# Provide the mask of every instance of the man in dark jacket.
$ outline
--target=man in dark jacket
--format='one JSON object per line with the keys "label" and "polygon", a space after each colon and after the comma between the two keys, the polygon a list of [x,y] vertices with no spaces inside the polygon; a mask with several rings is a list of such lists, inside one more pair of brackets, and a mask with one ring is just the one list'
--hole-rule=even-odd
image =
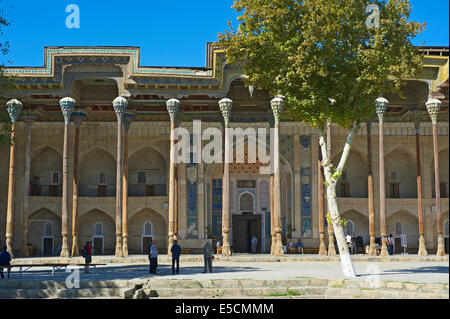
{"label": "man in dark jacket", "polygon": [[3,249],[0,254],[0,276],[2,280],[4,278],[3,267],[5,265],[8,270],[8,279],[10,275],[10,269],[11,267],[10,262],[12,258],[10,253],[7,250],[7,246],[4,246]]}
{"label": "man in dark jacket", "polygon": [[179,259],[181,252],[181,247],[178,245],[177,240],[174,240],[174,243],[171,249],[172,257],[172,274],[175,274],[175,262],[176,264],[176,274],[179,274]]}
{"label": "man in dark jacket", "polygon": [[208,269],[211,274],[212,272],[212,260],[214,251],[209,241],[206,241],[204,247],[203,246],[204,264],[204,272],[202,273],[206,273]]}

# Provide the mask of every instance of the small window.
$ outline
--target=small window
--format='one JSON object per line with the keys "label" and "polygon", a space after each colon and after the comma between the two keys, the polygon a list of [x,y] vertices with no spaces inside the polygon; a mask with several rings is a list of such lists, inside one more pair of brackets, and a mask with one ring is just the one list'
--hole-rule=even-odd
{"label": "small window", "polygon": [[97,222],[94,227],[94,236],[103,236],[103,226],[101,222]]}
{"label": "small window", "polygon": [[137,176],[138,184],[146,184],[146,172],[144,171],[138,171]]}
{"label": "small window", "polygon": [[52,237],[53,236],[52,233],[52,227],[53,229],[51,222],[47,222],[45,225],[44,234],[44,236],[48,237]]}
{"label": "small window", "polygon": [[340,182],[339,185],[339,197],[350,197],[350,183],[348,182]]}
{"label": "small window", "polygon": [[59,185],[60,183],[60,176],[59,172],[55,172],[57,171],[53,172],[52,171],[51,180],[51,184],[54,185]]}
{"label": "small window", "polygon": [[105,185],[106,183],[106,174],[103,172],[102,171],[99,175],[98,179],[98,183],[101,185]]}
{"label": "small window", "polygon": [[395,232],[396,236],[399,236],[403,234],[403,227],[402,222],[399,221],[395,223]]}
{"label": "small window", "polygon": [[144,223],[143,231],[144,235],[143,233],[144,236],[149,236],[153,235],[153,226],[151,222],[148,221]]}

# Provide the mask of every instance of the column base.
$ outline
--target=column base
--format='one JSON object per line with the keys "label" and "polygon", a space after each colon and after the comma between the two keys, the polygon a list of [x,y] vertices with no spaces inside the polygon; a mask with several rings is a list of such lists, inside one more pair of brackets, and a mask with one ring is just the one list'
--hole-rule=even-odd
{"label": "column base", "polygon": [[79,256],[79,249],[78,242],[78,238],[77,236],[73,236],[72,248],[71,255],[72,257],[76,257]]}
{"label": "column base", "polygon": [[423,235],[421,235],[419,239],[419,243],[418,256],[427,256],[428,254],[426,248],[425,241]]}
{"label": "column base", "polygon": [[329,233],[328,253],[328,256],[337,256],[336,251],[334,243],[334,235],[330,235]]}
{"label": "column base", "polygon": [[70,257],[68,247],[67,241],[67,237],[63,237],[62,241],[62,245],[60,255],[61,258],[68,258]]}
{"label": "column base", "polygon": [[318,254],[323,256],[328,255],[328,254],[325,243],[325,236],[324,234],[320,234],[320,239],[319,252]]}
{"label": "column base", "polygon": [[12,239],[11,237],[7,237],[6,239],[6,243],[7,249],[11,256],[11,258],[14,258],[14,254],[12,244]]}
{"label": "column base", "polygon": [[376,256],[375,239],[375,237],[373,236],[370,237],[369,255],[370,256]]}
{"label": "column base", "polygon": [[281,234],[277,234],[275,238],[275,242],[273,248],[273,250],[271,254],[274,256],[284,256],[284,252],[282,246]]}
{"label": "column base", "polygon": [[170,256],[171,258],[172,254],[171,250],[173,245],[174,240],[173,235],[171,235],[169,236],[168,245],[168,249],[167,254],[169,258]]}
{"label": "column base", "polygon": [[231,249],[230,245],[223,245],[222,248],[222,256],[231,256],[232,252],[231,254]]}
{"label": "column base", "polygon": [[22,245],[20,251],[20,256],[23,257],[29,257],[29,253],[28,248],[26,245]]}
{"label": "column base", "polygon": [[444,239],[442,235],[438,235],[438,244],[437,251],[436,255],[439,256],[445,256]]}
{"label": "column base", "polygon": [[388,249],[387,251],[386,239],[384,238],[382,238],[382,246],[380,256],[384,257],[389,256]]}
{"label": "column base", "polygon": [[117,236],[116,240],[115,257],[119,257],[117,258],[123,257],[122,252],[122,244],[121,246],[122,238],[119,236]]}
{"label": "column base", "polygon": [[123,257],[127,257],[128,255],[128,250],[127,237],[123,237],[122,255]]}

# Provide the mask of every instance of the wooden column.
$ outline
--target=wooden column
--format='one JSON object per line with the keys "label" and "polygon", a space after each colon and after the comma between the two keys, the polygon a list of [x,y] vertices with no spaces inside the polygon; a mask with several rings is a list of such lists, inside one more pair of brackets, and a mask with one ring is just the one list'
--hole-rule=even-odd
{"label": "wooden column", "polygon": [[418,256],[427,256],[426,243],[425,244],[424,233],[423,217],[422,196],[422,174],[421,163],[420,140],[420,119],[416,113],[416,117],[414,122],[415,130],[416,151],[416,155],[417,189],[417,206],[418,212],[419,234],[419,243]]}
{"label": "wooden column", "polygon": [[275,241],[275,234],[274,215],[274,198],[273,194],[274,180],[274,175],[272,174],[270,174],[270,212],[271,240],[271,251],[270,249],[271,254],[273,254]]}
{"label": "wooden column", "polygon": [[68,241],[68,176],[68,143],[69,127],[72,111],[75,105],[75,100],[69,97],[66,97],[60,100],[60,105],[64,118],[64,135],[63,158],[63,167],[62,196],[62,206],[61,217],[62,221],[61,226],[62,240],[62,244],[60,256],[62,258],[66,258],[70,256],[69,252]]}
{"label": "wooden column", "polygon": [[179,226],[179,209],[178,204],[179,206],[178,199],[178,165],[175,165],[174,184],[174,239],[178,240]]}
{"label": "wooden column", "polygon": [[74,155],[73,178],[73,193],[72,216],[72,245],[71,256],[74,257],[79,256],[79,251],[78,236],[79,232],[78,217],[78,205],[79,183],[79,154],[80,132],[80,127],[83,120],[86,114],[83,110],[79,109],[74,111],[72,115],[75,125]]}
{"label": "wooden column", "polygon": [[229,140],[229,136],[228,132],[229,122],[232,106],[232,100],[225,98],[219,101],[219,107],[222,113],[224,120],[225,137],[224,150],[224,169],[222,187],[222,237],[223,241],[222,248],[222,256],[230,256],[231,254],[230,240],[229,235],[231,230],[230,215],[230,162],[233,160],[230,157],[230,148],[232,141]]}
{"label": "wooden column", "polygon": [[170,117],[170,151],[169,174],[169,198],[168,227],[168,256],[172,256],[171,250],[175,236],[175,193],[176,195],[175,186],[175,150],[174,146],[175,142],[175,138],[174,134],[176,119],[178,113],[180,102],[176,99],[171,99],[166,102],[167,109]]}
{"label": "wooden column", "polygon": [[122,206],[122,238],[123,242],[122,247],[122,253],[123,257],[128,257],[128,134],[131,123],[134,117],[134,114],[129,112],[125,112],[123,120],[124,132],[124,147],[123,170],[123,183]]}
{"label": "wooden column", "polygon": [[324,184],[323,173],[323,169],[321,163],[321,158],[320,147],[319,149],[319,155],[317,163],[317,172],[318,176],[317,189],[318,211],[319,238],[320,242],[319,247],[319,255],[326,255],[328,254],[325,242],[325,231],[324,218],[325,220],[324,213],[324,197],[323,188]]}
{"label": "wooden column", "polygon": [[273,190],[274,212],[274,225],[275,243],[273,247],[274,249],[272,254],[276,256],[281,256],[285,254],[282,248],[282,233],[281,210],[281,184],[280,163],[279,156],[280,152],[279,143],[279,128],[280,116],[284,106],[284,101],[281,97],[277,96],[270,102],[274,117],[275,122],[274,125],[275,128],[274,133],[274,147],[272,151],[274,152],[274,177]]}
{"label": "wooden column", "polygon": [[122,143],[122,124],[125,111],[128,105],[128,101],[123,97],[119,96],[113,102],[113,106],[117,116],[117,150],[116,183],[116,206],[115,204],[116,212],[116,238],[115,257],[123,257],[122,244],[122,219],[123,193],[122,195],[123,187],[123,166]]}
{"label": "wooden column", "polygon": [[445,256],[444,242],[442,226],[442,220],[440,200],[440,188],[439,167],[437,133],[437,119],[440,107],[441,102],[436,99],[429,99],[426,104],[427,109],[432,121],[433,140],[434,162],[435,187],[436,207],[436,218],[438,239],[437,256]]}
{"label": "wooden column", "polygon": [[12,99],[6,103],[6,107],[12,122],[11,133],[10,158],[9,167],[8,190],[8,194],[6,218],[6,243],[7,249],[10,253],[13,259],[14,257],[13,245],[14,225],[14,197],[15,169],[15,155],[16,151],[15,128],[15,124],[20,113],[23,107],[22,103],[16,99]]}
{"label": "wooden column", "polygon": [[376,101],[376,112],[379,119],[379,166],[380,200],[380,229],[381,237],[382,241],[381,256],[388,256],[387,246],[386,239],[387,235],[386,222],[386,208],[385,185],[385,179],[384,156],[384,135],[383,124],[384,114],[388,105],[388,101],[383,98],[378,98]]}
{"label": "wooden column", "polygon": [[[336,251],[334,243],[334,231],[332,223],[328,223],[328,228],[327,226],[328,234],[328,256],[336,256]],[[331,152],[332,146],[331,147],[332,139],[332,132],[331,121],[327,121],[327,155],[330,162],[332,162]],[[326,206],[327,208],[327,214],[329,214],[328,207],[328,202]]]}
{"label": "wooden column", "polygon": [[367,120],[366,124],[367,134],[366,133],[367,139],[367,155],[368,177],[368,202],[369,224],[369,235],[370,239],[369,250],[369,256],[376,256],[375,241],[375,223],[374,200],[373,180],[372,159],[372,155],[371,132],[371,122]]}
{"label": "wooden column", "polygon": [[28,257],[29,253],[27,245],[28,239],[28,228],[29,206],[30,180],[30,165],[31,131],[31,127],[35,117],[34,113],[28,110],[29,111],[24,112],[23,118],[24,118],[26,133],[25,158],[25,171],[24,176],[23,197],[23,210],[24,208],[22,219],[22,241],[21,245],[20,254],[23,257]]}

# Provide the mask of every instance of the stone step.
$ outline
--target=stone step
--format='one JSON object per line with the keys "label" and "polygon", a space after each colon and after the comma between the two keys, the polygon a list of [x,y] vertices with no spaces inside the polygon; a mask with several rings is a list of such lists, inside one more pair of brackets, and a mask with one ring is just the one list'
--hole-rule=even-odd
{"label": "stone step", "polygon": [[72,298],[70,299],[81,298],[119,298],[121,292],[121,288],[92,288],[88,289],[83,289],[0,289],[0,299],[24,299],[22,298],[40,299],[44,298],[59,299]]}
{"label": "stone step", "polygon": [[406,299],[449,299],[448,293],[429,293],[391,290],[373,289],[329,288],[327,287],[291,287],[287,288],[196,288],[184,289],[158,288],[151,290],[143,289],[151,297],[174,299],[193,298],[195,299],[200,298],[258,298],[311,298],[334,299]]}
{"label": "stone step", "polygon": [[[67,287],[65,281],[28,281],[8,280],[0,281],[0,290],[5,289],[66,289]],[[131,281],[123,280],[116,280],[112,281],[80,281],[80,288],[117,288],[134,287],[135,282]]]}
{"label": "stone step", "polygon": [[[327,279],[301,278],[294,279],[280,279],[268,280],[246,279],[225,279],[209,280],[173,279],[169,280],[151,279],[147,280],[147,285],[152,289],[165,288],[174,289],[229,288],[247,288],[294,287],[318,287],[341,288],[352,288],[364,290],[373,290],[365,280],[349,280]],[[380,281],[378,289],[397,291],[405,291],[425,293],[449,293],[449,288],[448,284],[416,283],[385,281]]]}

